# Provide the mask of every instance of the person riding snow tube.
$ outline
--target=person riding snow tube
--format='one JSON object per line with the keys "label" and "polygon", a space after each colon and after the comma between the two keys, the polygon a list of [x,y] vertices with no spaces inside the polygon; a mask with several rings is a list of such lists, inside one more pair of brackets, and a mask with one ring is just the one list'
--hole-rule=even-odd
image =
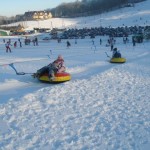
{"label": "person riding snow tube", "polygon": [[38,70],[37,71],[35,75],[35,78],[36,76],[39,80],[43,81],[56,82],[60,82],[69,81],[71,78],[70,74],[65,72],[66,68],[64,64],[64,60],[62,56],[60,55],[58,55],[58,57],[55,61],[51,63],[46,66],[45,66]]}
{"label": "person riding snow tube", "polygon": [[112,57],[110,61],[112,63],[122,63],[126,62],[126,59],[121,57],[121,53],[116,49],[118,48],[114,48],[113,51]]}

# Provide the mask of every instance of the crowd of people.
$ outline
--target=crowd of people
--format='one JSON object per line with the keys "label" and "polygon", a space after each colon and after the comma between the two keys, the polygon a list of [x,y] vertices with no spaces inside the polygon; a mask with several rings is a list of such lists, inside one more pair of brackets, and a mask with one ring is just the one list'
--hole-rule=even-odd
{"label": "crowd of people", "polygon": [[[7,54],[9,51],[11,54],[12,50],[11,47],[18,48],[16,47],[20,47],[21,49],[22,45],[22,41],[19,37],[18,40],[16,40],[12,42],[11,38],[10,40],[9,38],[6,42],[6,39],[3,39],[3,44],[4,42],[6,50]],[[24,44],[26,45],[30,45],[30,43],[33,42],[34,47],[35,46],[38,46],[38,38],[36,37],[31,41],[31,40],[26,37],[24,40]]]}
{"label": "crowd of people", "polygon": [[149,27],[150,29],[150,26],[133,26],[129,27],[125,26],[123,27],[119,27],[115,28],[109,27],[99,27],[91,28],[75,29],[74,28],[64,31],[63,34],[61,36],[62,39],[70,39],[81,38],[85,38],[85,36],[91,36],[89,37],[94,38],[96,36],[103,36],[120,37],[128,37],[129,35],[140,34],[144,33],[144,31],[148,29]]}
{"label": "crowd of people", "polygon": [[[105,35],[108,36],[108,40],[106,40],[106,46],[110,47],[110,51],[112,51],[112,57],[110,58],[121,58],[121,54],[117,47],[114,48],[115,45],[116,47],[116,36],[120,34],[123,39],[123,43],[125,44],[129,42],[128,36],[129,34],[142,33],[144,29],[143,27],[127,27],[123,28],[115,28],[117,29],[109,28],[100,28],[82,29],[78,29],[80,30],[74,29],[63,32],[65,33],[63,34],[68,36],[68,38],[66,42],[66,48],[70,48],[71,46],[69,39],[74,38],[75,40],[75,44],[77,44],[77,39],[78,39],[80,35],[85,36],[86,36],[90,35],[92,38],[92,44],[95,45],[94,37],[97,36],[101,36]],[[40,78],[44,73],[48,73],[49,80],[52,81],[55,79],[55,74],[58,72],[63,72],[67,69],[66,68],[64,64],[64,60],[62,55],[58,55],[58,58],[53,62],[45,66],[38,70],[37,71],[34,75],[34,77],[36,77]],[[15,49],[17,46],[21,48],[23,39],[19,39],[15,41],[12,41],[15,43],[12,43],[11,39],[8,39],[6,42],[4,38],[3,41],[5,44],[7,54],[8,52],[12,53],[11,46],[14,46]],[[30,45],[31,42],[33,42],[33,46],[38,46],[38,39],[39,38],[35,37],[31,40],[30,39],[26,37],[24,40],[24,44],[26,45]],[[132,41],[134,47],[135,45],[137,36],[132,36]],[[144,40],[139,36],[138,35],[138,40],[141,42]],[[102,37],[100,37],[99,43],[102,44]],[[61,40],[59,40],[58,43],[61,43]]]}
{"label": "crowd of people", "polygon": [[25,45],[30,45],[31,41],[32,42],[34,46],[38,46],[38,39],[39,38],[35,37],[31,40],[31,39],[26,37],[24,41]]}

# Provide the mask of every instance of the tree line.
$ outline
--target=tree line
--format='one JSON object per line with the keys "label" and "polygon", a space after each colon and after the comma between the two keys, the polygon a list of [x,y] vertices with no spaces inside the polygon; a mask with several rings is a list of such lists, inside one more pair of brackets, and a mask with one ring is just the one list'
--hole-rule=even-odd
{"label": "tree line", "polygon": [[[146,1],[144,0],[79,0],[81,1],[77,0],[74,2],[66,3],[62,3],[56,7],[51,9],[48,9],[46,10],[51,12],[53,17],[61,17],[59,18],[66,17],[75,17],[88,16],[92,15],[99,14],[106,12],[123,7],[129,6],[127,5],[129,4],[133,4],[137,2]],[[18,20],[18,18],[13,16],[9,18],[2,16],[4,17],[0,17],[0,25],[4,25],[17,22],[19,21],[23,21],[23,17]],[[0,28],[4,28],[2,27],[0,27]]]}
{"label": "tree line", "polygon": [[52,12],[53,17],[71,17],[86,16],[91,15],[98,14],[122,7],[126,6],[130,3],[134,3],[133,4],[136,2],[142,1],[144,0],[80,0],[82,1],[76,0],[75,2],[65,3],[60,4],[60,5],[55,8],[51,9],[51,14]]}

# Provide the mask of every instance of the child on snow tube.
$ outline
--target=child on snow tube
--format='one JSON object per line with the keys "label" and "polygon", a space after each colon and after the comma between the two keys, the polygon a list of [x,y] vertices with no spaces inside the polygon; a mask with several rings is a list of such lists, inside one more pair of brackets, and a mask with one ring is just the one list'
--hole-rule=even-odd
{"label": "child on snow tube", "polygon": [[112,58],[121,58],[121,53],[116,49],[118,48],[114,48],[113,51]]}
{"label": "child on snow tube", "polygon": [[60,55],[58,55],[57,59],[53,62],[49,64],[48,65],[41,68],[42,69],[37,70],[36,77],[40,78],[40,75],[41,77],[44,73],[48,73],[48,74],[50,81],[55,79],[55,73],[62,72],[64,72],[66,69],[64,65],[64,60],[62,56]]}

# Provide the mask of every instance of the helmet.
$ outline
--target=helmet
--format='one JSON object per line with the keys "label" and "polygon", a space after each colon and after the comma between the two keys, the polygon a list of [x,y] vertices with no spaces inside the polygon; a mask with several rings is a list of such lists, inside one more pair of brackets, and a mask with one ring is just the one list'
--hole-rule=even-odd
{"label": "helmet", "polygon": [[117,51],[117,48],[114,48],[114,51]]}

